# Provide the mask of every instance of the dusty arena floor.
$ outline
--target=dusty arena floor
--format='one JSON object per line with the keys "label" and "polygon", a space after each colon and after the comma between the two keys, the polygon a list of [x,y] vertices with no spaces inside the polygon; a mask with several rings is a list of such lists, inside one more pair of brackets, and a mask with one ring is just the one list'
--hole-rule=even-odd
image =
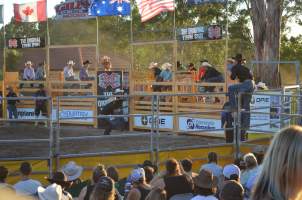
{"label": "dusty arena floor", "polygon": [[[140,132],[136,131],[131,133],[127,132],[113,131],[112,133],[113,137],[109,136],[96,139],[95,137],[88,140],[77,140],[61,141],[60,146],[60,150],[61,154],[71,154],[84,153],[103,152],[126,151],[135,150],[150,150],[150,135],[138,136],[117,137],[117,135],[125,134],[130,135],[128,134],[148,133],[146,132]],[[25,143],[4,143],[0,142],[0,158],[31,157],[36,157],[47,156],[49,151],[49,142]],[[33,127],[33,125],[25,124],[17,124],[19,125],[2,126],[0,129],[0,140],[10,140],[45,139],[49,138],[49,130],[42,127]],[[224,142],[224,139],[214,138],[202,137],[161,133],[159,138],[160,144],[160,148],[170,148],[199,145],[215,144]],[[71,126],[64,126],[60,131],[61,137],[95,136],[102,135],[103,130],[80,126],[79,127]]]}

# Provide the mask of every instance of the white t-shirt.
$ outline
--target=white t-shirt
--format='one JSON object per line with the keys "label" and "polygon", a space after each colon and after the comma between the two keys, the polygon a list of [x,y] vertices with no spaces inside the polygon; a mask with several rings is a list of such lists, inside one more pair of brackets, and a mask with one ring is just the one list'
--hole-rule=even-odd
{"label": "white t-shirt", "polygon": [[212,172],[214,176],[218,177],[218,178],[223,175],[223,171],[222,167],[221,167],[215,163],[208,163],[203,165],[202,164],[200,171],[204,169]]}
{"label": "white t-shirt", "polygon": [[216,197],[212,195],[208,196],[207,196],[198,195],[194,197],[190,200],[218,200]]}
{"label": "white t-shirt", "polygon": [[37,192],[37,188],[40,186],[42,186],[40,182],[32,179],[27,179],[29,180],[22,180],[17,183],[13,186],[17,193],[17,194],[26,195],[35,195]]}

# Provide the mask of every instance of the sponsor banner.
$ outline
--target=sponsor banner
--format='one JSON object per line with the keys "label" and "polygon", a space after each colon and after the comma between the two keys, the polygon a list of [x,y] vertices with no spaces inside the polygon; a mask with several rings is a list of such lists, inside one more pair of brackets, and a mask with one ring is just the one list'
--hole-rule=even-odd
{"label": "sponsor banner", "polygon": [[205,40],[215,40],[222,39],[222,30],[221,26],[217,25],[212,25],[208,26],[202,26],[196,27],[184,28],[178,29],[178,40],[182,41],[186,41]]}
{"label": "sponsor banner", "polygon": [[[270,116],[271,100],[270,96],[258,95],[253,95],[251,101],[250,106],[252,113],[251,113],[250,122],[251,129],[258,130],[263,130],[267,131],[270,130]],[[258,112],[269,113],[267,114],[263,114],[253,113],[254,112]],[[266,123],[268,123],[267,124],[259,126],[258,125],[262,124]]]}
{"label": "sponsor banner", "polygon": [[[152,127],[152,116],[141,116],[139,117],[134,117],[134,125],[135,127],[150,128]],[[173,116],[160,116],[159,119],[153,119],[157,121],[160,129],[173,129]]]}
{"label": "sponsor banner", "polygon": [[45,47],[45,42],[44,38],[38,37],[32,37],[28,38],[12,38],[7,40],[7,47],[10,49],[14,49],[31,48],[41,48]]}
{"label": "sponsor banner", "polygon": [[[115,91],[119,89],[120,90],[122,90],[122,72],[120,71],[98,71],[97,74],[97,94],[101,96],[105,96],[107,97],[98,98],[97,101],[98,115],[105,114],[110,114],[107,112],[111,112],[111,110],[116,107],[113,105],[116,99],[110,96],[113,96]],[[103,124],[102,121],[105,121],[102,119],[98,119],[98,126],[101,128]],[[112,101],[113,103],[113,104],[112,103],[109,109],[107,106],[106,113],[103,112],[105,108],[108,104],[108,107]]]}
{"label": "sponsor banner", "polygon": [[194,118],[188,117],[179,117],[178,124],[179,122],[179,130],[182,131],[190,132],[191,131],[214,130],[221,129],[221,120],[213,119]]}
{"label": "sponsor banner", "polygon": [[[251,129],[260,131],[262,130],[266,131],[277,132],[282,128],[281,125],[281,120],[280,116],[281,110],[281,97],[279,96],[272,96],[268,95],[253,95],[251,102],[251,119],[250,123]],[[284,101],[285,105],[284,108],[284,112],[289,114],[291,111],[290,97],[285,97]],[[285,126],[290,124],[290,119],[284,119],[284,124]],[[264,114],[252,113],[254,112],[263,112],[268,114]],[[261,124],[266,124],[264,125],[260,125]],[[272,93],[275,94],[277,93]],[[291,93],[286,93],[289,94]],[[257,127],[252,127],[255,126]]]}
{"label": "sponsor banner", "polygon": [[66,0],[65,2],[61,2],[61,3],[55,6],[55,8],[56,14],[55,19],[59,20],[62,19],[81,19],[92,18],[92,17],[88,15],[88,11],[91,4],[91,0]]}
{"label": "sponsor banner", "polygon": [[[68,121],[77,122],[82,122],[93,123],[94,121],[93,117],[94,117],[93,111],[91,110],[67,110],[65,109],[60,111],[60,120],[64,122]],[[57,118],[56,114],[56,110],[53,110],[52,117],[53,121],[54,120]],[[72,119],[73,118],[75,119]]]}
{"label": "sponsor banner", "polygon": [[[93,116],[93,111],[91,110],[61,110],[60,113],[60,120],[65,121],[80,122],[84,122],[93,123],[94,119],[92,118]],[[18,119],[37,119],[35,116],[35,109],[33,108],[17,108],[17,111]],[[53,109],[52,112],[52,119],[53,121],[57,120],[57,118],[56,109]],[[46,119],[46,117],[40,115],[38,118],[39,119]],[[71,118],[83,118],[81,119],[69,119]],[[85,117],[90,117],[86,119],[85,118]]]}
{"label": "sponsor banner", "polygon": [[189,5],[198,5],[211,3],[215,3],[226,4],[227,2],[227,0],[185,0],[185,4],[186,3]]}

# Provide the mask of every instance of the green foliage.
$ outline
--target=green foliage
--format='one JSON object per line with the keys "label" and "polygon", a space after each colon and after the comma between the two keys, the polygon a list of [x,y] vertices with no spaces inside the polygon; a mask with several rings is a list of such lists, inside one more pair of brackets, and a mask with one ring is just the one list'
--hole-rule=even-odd
{"label": "green foliage", "polygon": [[18,70],[17,64],[20,58],[21,60],[22,56],[22,52],[17,50],[7,50],[6,53],[6,59],[7,71],[18,71],[17,68]]}

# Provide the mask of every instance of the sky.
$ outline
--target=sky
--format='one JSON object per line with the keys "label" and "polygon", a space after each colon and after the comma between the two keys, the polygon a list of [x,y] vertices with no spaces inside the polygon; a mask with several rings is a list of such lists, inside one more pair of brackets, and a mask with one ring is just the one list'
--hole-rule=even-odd
{"label": "sky", "polygon": [[[32,2],[35,0],[0,0],[0,4],[4,4],[4,19],[5,23],[8,23],[13,16],[13,3],[21,3]],[[55,11],[54,6],[65,0],[49,0],[47,1],[48,13],[48,17],[51,17],[55,15]],[[291,36],[297,36],[301,34],[302,34],[302,26],[299,25],[293,22],[288,25],[291,27],[291,31],[288,33],[290,37]]]}

